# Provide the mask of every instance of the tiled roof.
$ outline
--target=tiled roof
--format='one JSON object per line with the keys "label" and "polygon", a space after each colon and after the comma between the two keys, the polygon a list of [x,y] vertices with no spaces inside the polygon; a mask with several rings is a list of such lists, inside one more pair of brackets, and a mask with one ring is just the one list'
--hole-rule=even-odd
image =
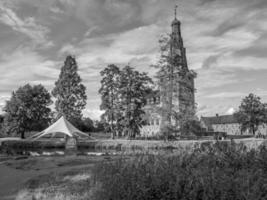
{"label": "tiled roof", "polygon": [[235,115],[222,115],[222,116],[206,117],[201,117],[201,120],[208,126],[215,124],[229,124],[238,123],[237,119],[233,116]]}

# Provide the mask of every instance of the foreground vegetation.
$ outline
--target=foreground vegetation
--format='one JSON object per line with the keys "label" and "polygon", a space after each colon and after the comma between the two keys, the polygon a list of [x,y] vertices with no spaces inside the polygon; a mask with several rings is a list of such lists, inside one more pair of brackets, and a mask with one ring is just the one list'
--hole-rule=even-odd
{"label": "foreground vegetation", "polygon": [[71,178],[69,173],[51,177],[40,178],[32,184],[28,183],[26,188],[20,193],[21,197],[25,194],[35,195],[36,199],[76,199],[115,200],[125,199],[129,200],[148,199],[162,199],[166,200],[171,199],[210,200],[240,200],[238,199],[254,200],[267,199],[267,152],[266,145],[262,145],[256,149],[249,149],[244,144],[226,143],[204,143],[190,152],[183,151],[178,154],[168,154],[154,155],[148,154],[136,155],[127,160],[122,156],[121,158],[98,163],[91,169],[73,172]]}

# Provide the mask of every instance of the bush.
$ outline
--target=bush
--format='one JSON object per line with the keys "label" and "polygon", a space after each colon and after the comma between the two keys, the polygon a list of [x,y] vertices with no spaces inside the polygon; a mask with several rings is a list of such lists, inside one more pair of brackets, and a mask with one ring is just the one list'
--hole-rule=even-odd
{"label": "bush", "polygon": [[193,153],[185,153],[178,155],[140,155],[135,157],[130,160],[121,159],[114,162],[104,163],[98,164],[93,171],[95,183],[99,187],[95,192],[95,199],[108,200],[112,199],[115,200],[125,199],[129,200],[154,199],[162,199],[166,200],[171,199],[210,200],[230,200],[245,199],[249,200],[262,199],[267,199],[267,152],[266,147],[262,146],[257,150],[248,150],[244,145],[240,144],[228,143],[221,142],[214,144],[204,144],[194,150]]}
{"label": "bush", "polygon": [[158,135],[146,137],[144,136],[139,136],[134,139],[135,140],[167,140],[165,139],[172,141],[178,140],[177,139],[177,137],[173,135],[171,135],[165,136],[160,134]]}

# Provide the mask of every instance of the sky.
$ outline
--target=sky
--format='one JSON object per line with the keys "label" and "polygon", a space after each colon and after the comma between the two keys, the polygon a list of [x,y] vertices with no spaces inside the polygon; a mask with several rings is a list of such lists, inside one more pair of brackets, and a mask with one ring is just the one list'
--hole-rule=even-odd
{"label": "sky", "polygon": [[161,36],[171,32],[171,22],[174,17],[174,5],[178,3],[178,18],[182,24],[182,34],[187,52],[188,66],[199,74],[195,82],[196,91],[196,102],[198,106],[198,116],[212,116],[216,114],[231,114],[238,109],[241,100],[251,92],[261,97],[263,102],[267,102],[267,0],[261,0],[139,0],[51,0],[47,1],[39,0],[0,0],[0,110],[5,105],[5,101],[9,99],[12,91],[25,84],[42,84],[51,92],[57,79],[61,68],[67,55],[74,55],[78,63],[80,75],[87,90],[88,102],[83,114],[97,120],[102,113],[99,109],[100,99],[98,92],[101,78],[99,72],[109,64],[116,64],[120,66],[130,65],[153,76],[156,70],[149,65],[156,63],[159,56],[159,48],[158,41]]}

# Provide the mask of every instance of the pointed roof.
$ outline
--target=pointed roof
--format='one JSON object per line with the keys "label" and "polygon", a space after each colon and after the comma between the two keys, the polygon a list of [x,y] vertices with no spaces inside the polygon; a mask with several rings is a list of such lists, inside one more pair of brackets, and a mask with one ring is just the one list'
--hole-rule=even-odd
{"label": "pointed roof", "polygon": [[178,5],[175,5],[174,12],[174,20],[172,22],[172,26],[177,25],[181,24],[180,23],[179,19],[178,21],[177,18],[177,13]]}
{"label": "pointed roof", "polygon": [[79,130],[75,127],[68,121],[66,120],[64,116],[63,116],[60,118],[54,123],[43,131],[40,132],[32,136],[31,138],[37,139],[44,136],[44,135],[51,134],[62,133],[69,136],[70,137],[78,137],[82,136],[85,137],[89,137],[88,134],[85,133]]}

